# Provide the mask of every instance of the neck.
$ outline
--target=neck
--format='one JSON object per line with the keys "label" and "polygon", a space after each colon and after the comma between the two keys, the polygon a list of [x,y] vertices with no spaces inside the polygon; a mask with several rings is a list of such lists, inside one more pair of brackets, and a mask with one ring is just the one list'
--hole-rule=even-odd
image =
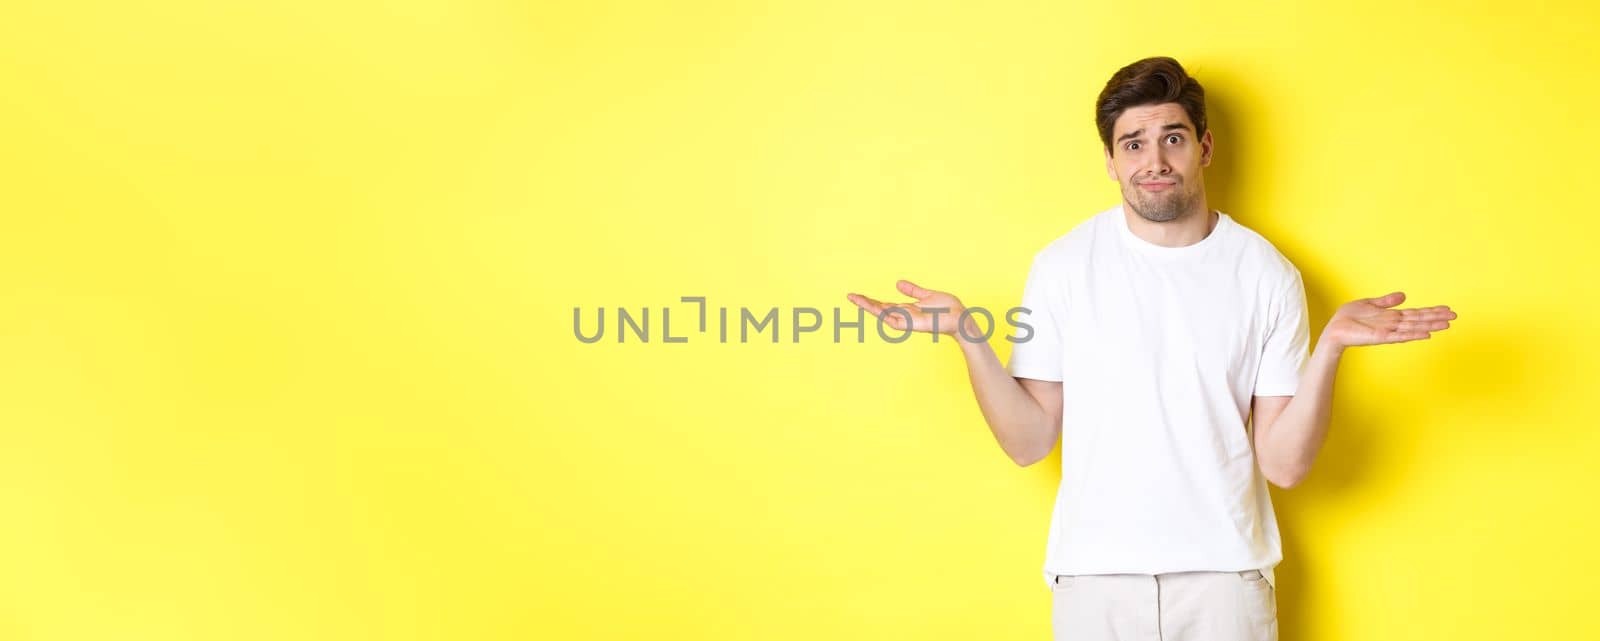
{"label": "neck", "polygon": [[1198,243],[1209,235],[1220,220],[1219,215],[1203,204],[1173,220],[1159,223],[1150,221],[1140,216],[1124,203],[1123,211],[1130,231],[1140,238],[1153,244],[1168,247],[1181,247]]}

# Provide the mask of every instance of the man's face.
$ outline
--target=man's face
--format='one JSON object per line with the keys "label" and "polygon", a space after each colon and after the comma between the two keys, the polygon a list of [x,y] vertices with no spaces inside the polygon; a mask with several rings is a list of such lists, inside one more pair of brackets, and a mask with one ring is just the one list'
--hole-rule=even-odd
{"label": "man's face", "polygon": [[1153,222],[1169,222],[1204,204],[1204,186],[1201,168],[1210,165],[1212,146],[1210,131],[1198,138],[1186,111],[1175,102],[1129,108],[1114,122],[1111,149],[1106,155],[1108,174],[1119,182],[1124,200],[1140,216]]}

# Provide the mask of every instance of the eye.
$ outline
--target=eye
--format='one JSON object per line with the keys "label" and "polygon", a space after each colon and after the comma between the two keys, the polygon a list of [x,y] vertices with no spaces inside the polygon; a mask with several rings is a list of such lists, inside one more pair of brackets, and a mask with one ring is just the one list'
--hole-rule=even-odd
{"label": "eye", "polygon": [[1171,144],[1175,144],[1182,141],[1182,136],[1175,134],[1167,136],[1169,141],[1176,139],[1176,142],[1172,142]]}
{"label": "eye", "polygon": [[1134,151],[1138,149],[1135,148],[1141,143],[1135,142],[1129,142],[1125,148],[1130,151]]}

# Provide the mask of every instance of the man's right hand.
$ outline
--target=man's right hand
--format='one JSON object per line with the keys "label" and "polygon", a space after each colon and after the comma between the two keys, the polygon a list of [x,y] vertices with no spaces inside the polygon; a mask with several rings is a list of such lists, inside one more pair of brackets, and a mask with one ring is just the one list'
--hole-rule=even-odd
{"label": "man's right hand", "polygon": [[[910,331],[933,332],[958,336],[958,321],[965,310],[960,300],[950,293],[923,288],[906,280],[898,280],[896,286],[901,293],[917,300],[913,303],[888,303],[853,293],[847,295],[848,300],[877,317],[881,318],[883,323],[897,330],[907,331],[907,318],[910,318]],[[967,336],[975,337],[982,336],[983,332],[969,317],[964,332]],[[905,310],[884,314],[892,309]]]}
{"label": "man's right hand", "polygon": [[854,293],[847,295],[848,299],[895,329],[905,331],[909,316],[909,330],[955,335],[965,357],[970,380],[980,409],[991,431],[1004,451],[1018,465],[1027,466],[1045,458],[1053,449],[1061,434],[1063,401],[1062,382],[1014,378],[1000,362],[988,342],[976,338],[984,335],[969,316],[965,328],[958,333],[958,320],[966,310],[957,297],[949,293],[927,289],[905,280],[897,281],[898,292],[916,299],[915,303],[887,303]]}

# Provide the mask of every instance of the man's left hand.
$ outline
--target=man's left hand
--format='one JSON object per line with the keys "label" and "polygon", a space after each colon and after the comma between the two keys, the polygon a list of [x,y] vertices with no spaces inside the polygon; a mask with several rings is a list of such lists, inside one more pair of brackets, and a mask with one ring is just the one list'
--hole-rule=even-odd
{"label": "man's left hand", "polygon": [[1421,308],[1391,309],[1405,300],[1405,293],[1397,291],[1381,297],[1354,300],[1341,306],[1329,321],[1321,339],[1330,342],[1337,347],[1396,343],[1429,338],[1433,332],[1449,329],[1450,321],[1458,316],[1445,305]]}

